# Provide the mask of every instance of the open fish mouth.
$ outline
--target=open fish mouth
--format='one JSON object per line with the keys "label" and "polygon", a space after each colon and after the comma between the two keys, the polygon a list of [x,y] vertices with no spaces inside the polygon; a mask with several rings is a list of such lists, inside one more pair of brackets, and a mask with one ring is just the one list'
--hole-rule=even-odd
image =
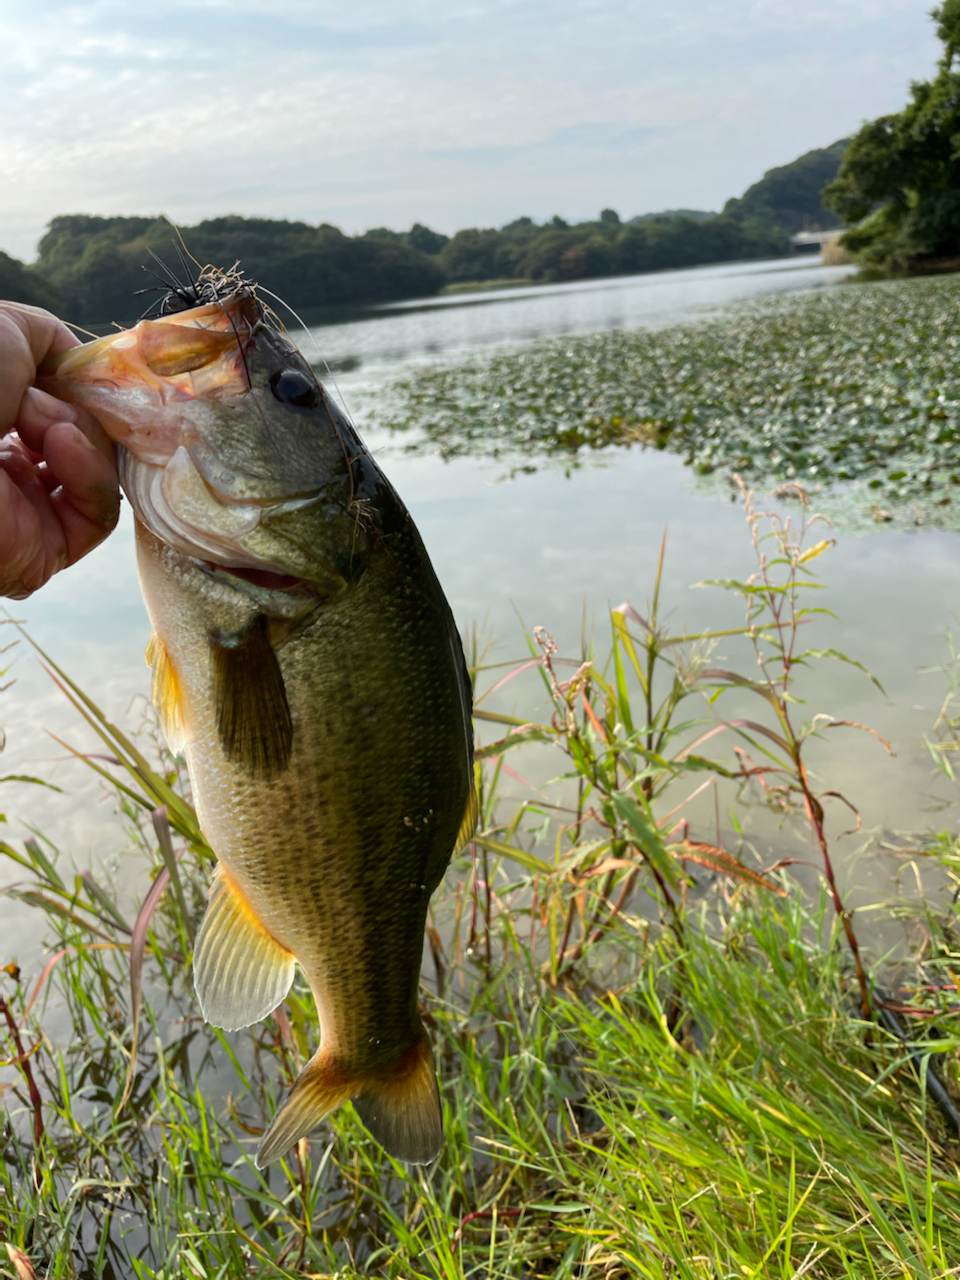
{"label": "open fish mouth", "polygon": [[[119,448],[120,482],[137,516],[160,540],[182,554],[263,590],[291,591],[304,581],[305,547],[291,545],[289,536],[274,537],[267,526],[290,525],[290,516],[320,500],[321,477],[298,473],[295,462],[278,466],[289,453],[305,455],[304,434],[286,442],[267,415],[278,410],[276,387],[286,356],[309,370],[293,346],[266,325],[263,308],[249,287],[239,287],[228,296],[155,319],[144,319],[132,328],[70,350],[48,361],[41,369],[39,384],[51,393],[90,410]],[[260,428],[261,453],[244,450],[252,418]],[[316,400],[323,395],[310,373]],[[309,410],[295,401],[295,413]]]}
{"label": "open fish mouth", "polygon": [[289,591],[300,588],[304,588],[308,585],[304,579],[291,575],[277,573],[273,571],[249,568],[217,566],[211,562],[207,562],[208,567],[215,570],[220,570],[251,585],[267,591]]}
{"label": "open fish mouth", "polygon": [[40,367],[40,383],[62,398],[80,398],[101,423],[109,436],[143,462],[161,466],[168,461],[192,426],[190,407],[198,402],[227,401],[247,393],[251,386],[246,354],[262,316],[260,305],[249,291],[242,291],[230,298],[156,320],[143,320],[130,329],[69,350],[49,359]]}

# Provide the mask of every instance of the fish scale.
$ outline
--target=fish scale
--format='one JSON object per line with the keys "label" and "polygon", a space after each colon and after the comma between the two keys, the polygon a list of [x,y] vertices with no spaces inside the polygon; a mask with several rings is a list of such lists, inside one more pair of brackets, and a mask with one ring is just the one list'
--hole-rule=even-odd
{"label": "fish scale", "polygon": [[[254,296],[244,290],[223,302],[69,352],[43,380],[44,389],[91,410],[127,452],[123,472],[136,512],[139,577],[153,626],[154,693],[170,743],[185,752],[201,827],[220,861],[193,957],[201,1010],[219,1026],[240,1027],[267,1015],[284,997],[299,963],[317,1004],[321,1042],[266,1132],[257,1163],[278,1157],[344,1100],[352,1098],[363,1122],[392,1155],[414,1162],[428,1162],[439,1150],[443,1125],[432,1054],[419,1014],[419,977],[427,907],[455,848],[470,836],[475,820],[470,687],[455,623],[412,519],[362,443],[288,340],[268,327]],[[165,465],[187,480],[159,486],[147,480]],[[236,518],[236,502],[260,503],[260,521]],[[161,388],[151,405],[140,370],[153,359],[148,382]],[[163,508],[153,512],[150,496],[162,490]],[[225,316],[237,340],[224,341]],[[148,443],[138,458],[138,431]]]}

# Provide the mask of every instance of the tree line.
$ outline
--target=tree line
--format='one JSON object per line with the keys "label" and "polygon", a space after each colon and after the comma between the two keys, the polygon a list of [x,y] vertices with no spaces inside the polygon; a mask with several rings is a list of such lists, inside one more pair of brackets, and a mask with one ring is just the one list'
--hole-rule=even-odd
{"label": "tree line", "polygon": [[176,230],[165,219],[156,217],[65,215],[54,217],[40,243],[37,263],[27,266],[0,254],[0,296],[47,306],[77,325],[92,327],[133,320],[150,307],[152,289],[162,289],[165,273],[195,270],[189,259],[227,267],[238,261],[245,272],[310,320],[327,307],[358,306],[435,295],[444,287],[497,282],[552,283],[787,254],[790,230],[831,217],[820,205],[820,189],[836,173],[846,142],[817,150],[769,172],[719,214],[693,210],[676,210],[622,220],[616,211],[605,208],[595,220],[569,224],[558,216],[543,224],[523,216],[499,228],[467,228],[449,237],[418,223],[403,233],[380,227],[351,237],[332,225],[228,215]]}

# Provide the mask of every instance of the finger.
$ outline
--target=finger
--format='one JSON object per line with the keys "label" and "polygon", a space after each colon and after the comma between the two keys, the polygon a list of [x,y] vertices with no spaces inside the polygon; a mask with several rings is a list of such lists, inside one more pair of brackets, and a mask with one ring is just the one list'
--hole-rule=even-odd
{"label": "finger", "polygon": [[[42,472],[15,433],[10,433],[0,441],[0,467],[15,489],[17,507],[30,529],[30,539],[21,547],[9,546],[5,549],[7,566],[17,567],[29,563],[30,570],[25,579],[30,590],[35,590],[67,563],[65,539],[59,516],[51,503]],[[28,508],[32,508],[34,520],[28,520]],[[0,556],[0,566],[5,562]]]}
{"label": "finger", "polygon": [[60,320],[47,310],[27,304],[4,301],[1,306],[27,338],[37,366],[49,355],[55,355],[81,344],[81,340]]}
{"label": "finger", "polygon": [[35,509],[4,469],[0,471],[0,595],[18,599],[24,599],[46,581],[46,555],[41,534],[41,525]]}
{"label": "finger", "polygon": [[39,455],[43,455],[43,440],[48,428],[58,422],[76,423],[78,414],[74,407],[34,387],[27,389],[21,401],[17,418],[14,427],[20,437],[30,450]]}
{"label": "finger", "polygon": [[[29,448],[45,459],[36,472],[51,497],[54,511],[63,531],[67,550],[67,563],[72,564],[96,546],[115,525],[120,505],[114,446],[97,422],[88,414],[36,388],[30,388],[24,397],[17,423],[18,433]],[[63,494],[55,492],[62,485]]]}
{"label": "finger", "polygon": [[47,356],[69,349],[78,343],[78,339],[56,317],[41,309],[8,302],[0,302],[0,434],[8,432],[16,421],[24,394],[35,379],[37,367]]}
{"label": "finger", "polygon": [[66,563],[72,564],[99,544],[115,526],[119,515],[119,487],[112,452],[106,455],[91,442],[75,424],[55,423],[44,433],[44,457],[47,471],[60,485],[50,494],[49,502],[59,522],[65,543]]}
{"label": "finger", "polygon": [[75,423],[85,436],[105,455],[115,460],[115,447],[98,421],[84,409],[69,404],[35,387],[30,387],[22,399],[15,428],[28,447],[39,454],[43,452],[43,438],[48,428],[58,422]]}
{"label": "finger", "polygon": [[60,483],[56,476],[51,472],[44,461],[40,459],[35,468],[35,473],[37,477],[43,485],[45,491],[49,494],[60,487]]}

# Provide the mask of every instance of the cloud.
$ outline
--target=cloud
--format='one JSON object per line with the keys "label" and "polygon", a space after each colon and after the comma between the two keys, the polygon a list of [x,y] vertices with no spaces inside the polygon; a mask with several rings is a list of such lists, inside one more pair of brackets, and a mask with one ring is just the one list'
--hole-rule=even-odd
{"label": "cloud", "polygon": [[646,127],[626,128],[611,122],[585,122],[565,127],[540,141],[495,146],[439,148],[429,153],[435,158],[496,167],[527,163],[556,152],[563,152],[588,157],[592,162],[604,154],[640,151],[650,140],[669,132],[666,127]]}
{"label": "cloud", "polygon": [[356,0],[348,6],[328,0],[168,0],[161,11],[108,0],[51,0],[41,6],[5,6],[0,26],[0,247],[29,259],[46,222],[59,212],[167,212],[185,222],[226,211],[337,222],[349,230],[424,221],[449,231],[465,225],[502,223],[518,215],[581,217],[611,203],[625,215],[660,207],[717,207],[771,166],[844,135],[866,118],[902,105],[909,80],[930,74],[938,49],[929,18],[908,0],[693,0],[682,6],[635,0],[520,0],[452,5],[446,0]]}

